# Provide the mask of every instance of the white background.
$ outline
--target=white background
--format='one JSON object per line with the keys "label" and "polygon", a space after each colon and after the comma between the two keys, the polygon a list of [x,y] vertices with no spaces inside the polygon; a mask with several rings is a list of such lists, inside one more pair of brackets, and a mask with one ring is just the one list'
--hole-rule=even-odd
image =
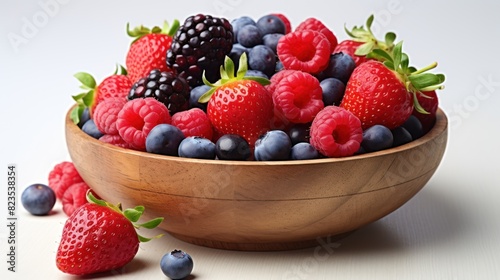
{"label": "white background", "polygon": [[[116,63],[123,63],[130,41],[125,32],[125,24],[150,26],[175,19],[183,20],[193,13],[204,13],[233,18],[244,15],[256,18],[271,12],[279,12],[288,16],[294,26],[307,17],[318,17],[336,33],[339,40],[346,39],[343,26],[363,25],[369,14],[375,13],[374,31],[379,35],[387,31],[395,31],[402,40],[413,65],[422,67],[434,61],[440,63],[436,71],[447,75],[446,89],[439,92],[440,102],[450,121],[448,147],[441,165],[427,186],[409,202],[392,214],[360,230],[336,244],[334,250],[323,250],[321,259],[313,249],[273,253],[247,253],[208,249],[184,243],[167,236],[156,242],[142,246],[135,260],[122,270],[96,277],[115,279],[164,279],[158,264],[163,253],[178,247],[190,253],[195,261],[194,279],[500,279],[500,203],[499,131],[500,79],[499,60],[500,40],[499,2],[495,0],[462,1],[404,0],[364,1],[254,1],[232,0],[184,1],[152,1],[2,0],[0,6],[0,150],[0,219],[6,220],[6,176],[8,164],[16,164],[18,172],[18,196],[23,188],[33,183],[47,183],[48,173],[56,163],[69,159],[64,136],[64,115],[73,102],[70,96],[79,92],[78,81],[71,75],[80,71],[91,72],[99,81],[113,72]],[[7,226],[0,226],[0,279],[71,279],[55,268],[55,253],[65,217],[58,203],[55,209],[58,214],[36,219],[19,206],[18,249],[18,273],[8,273],[6,264]]]}

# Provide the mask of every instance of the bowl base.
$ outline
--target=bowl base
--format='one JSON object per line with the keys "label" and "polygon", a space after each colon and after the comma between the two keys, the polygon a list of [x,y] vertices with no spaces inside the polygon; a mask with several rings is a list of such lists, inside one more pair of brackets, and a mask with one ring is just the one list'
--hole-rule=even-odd
{"label": "bowl base", "polygon": [[338,241],[346,237],[356,230],[335,235],[331,235],[310,240],[295,241],[287,242],[259,243],[235,243],[204,239],[187,236],[173,233],[168,233],[173,237],[185,242],[196,245],[217,249],[240,251],[282,251],[304,249],[319,246],[328,247],[329,250],[336,247]]}

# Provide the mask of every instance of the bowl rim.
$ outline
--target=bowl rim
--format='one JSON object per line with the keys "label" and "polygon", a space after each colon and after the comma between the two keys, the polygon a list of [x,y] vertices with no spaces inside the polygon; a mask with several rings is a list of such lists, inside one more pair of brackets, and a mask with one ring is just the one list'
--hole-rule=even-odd
{"label": "bowl rim", "polygon": [[448,120],[446,115],[442,109],[438,108],[436,114],[436,121],[431,130],[421,137],[403,145],[379,151],[345,157],[335,158],[328,158],[301,160],[260,161],[246,161],[201,159],[187,158],[172,156],[151,153],[147,152],[124,148],[100,141],[84,133],[70,118],[71,112],[76,105],[73,105],[66,115],[66,133],[74,133],[80,138],[84,137],[94,145],[100,145],[104,148],[111,151],[121,153],[159,160],[168,160],[181,163],[196,163],[220,165],[225,166],[229,165],[250,166],[265,166],[270,165],[274,166],[299,165],[306,165],[341,162],[358,160],[397,153],[412,149],[431,141],[446,130],[448,125]]}

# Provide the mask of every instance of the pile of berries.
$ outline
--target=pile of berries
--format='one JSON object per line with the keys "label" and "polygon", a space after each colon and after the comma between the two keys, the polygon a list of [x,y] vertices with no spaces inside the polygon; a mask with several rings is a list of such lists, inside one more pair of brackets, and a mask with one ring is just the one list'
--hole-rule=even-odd
{"label": "pile of berries", "polygon": [[244,16],[231,20],[201,14],[190,16],[182,24],[175,20],[173,25],[149,29],[141,26],[127,32],[136,39],[131,44],[126,57],[126,70],[122,67],[98,84],[88,73],[79,73],[75,75],[87,91],[74,97],[78,105],[72,112],[72,117],[85,133],[101,141],[125,148],[172,156],[206,159],[233,160],[293,160],[348,156],[381,150],[405,144],[420,137],[429,131],[435,123],[438,100],[435,90],[443,88],[444,75],[429,73],[437,64],[418,69],[410,65],[408,55],[402,51],[402,42],[396,42],[396,35],[389,31],[382,40],[378,40],[371,31],[373,16],[369,17],[364,26],[355,26],[346,32],[350,38],[339,42],[334,31],[317,18],[307,18],[293,29],[285,14],[266,14],[257,20]]}

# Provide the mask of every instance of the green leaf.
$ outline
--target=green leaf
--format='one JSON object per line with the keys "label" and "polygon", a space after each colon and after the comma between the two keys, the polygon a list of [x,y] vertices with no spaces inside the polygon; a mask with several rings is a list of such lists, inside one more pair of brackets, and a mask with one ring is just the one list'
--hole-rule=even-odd
{"label": "green leaf", "polygon": [[251,76],[247,76],[243,79],[247,80],[251,80],[255,81],[264,86],[267,85],[269,85],[271,83],[270,80],[262,77]]}
{"label": "green leaf", "polygon": [[83,92],[85,93],[82,93],[72,96],[73,100],[80,104],[84,104],[82,103],[82,99],[86,96],[88,92]]}
{"label": "green leaf", "polygon": [[393,62],[393,59],[390,54],[385,51],[381,49],[374,49],[370,54],[369,52],[368,57],[371,58],[375,58],[380,61],[389,61]]}
{"label": "green leaf", "polygon": [[123,213],[125,217],[129,220],[133,222],[137,222],[139,220],[143,213],[143,211],[139,211],[135,209],[126,209]]}
{"label": "green leaf", "polygon": [[370,41],[368,42],[363,44],[358,47],[355,52],[355,55],[362,56],[366,55],[372,51],[375,45],[376,44],[372,41]]}
{"label": "green leaf", "polygon": [[348,36],[352,38],[356,38],[356,37],[351,31],[347,29],[346,25],[344,23],[344,30]]}
{"label": "green leaf", "polygon": [[143,227],[149,229],[153,229],[157,227],[157,226],[162,223],[164,219],[163,217],[159,217],[157,218],[156,218],[141,224],[139,224],[136,226]]}
{"label": "green leaf", "polygon": [[225,57],[224,66],[224,71],[221,71],[221,78],[224,79],[230,80],[230,79],[234,78],[235,69],[234,62],[227,56]]}
{"label": "green leaf", "polygon": [[420,104],[417,97],[416,93],[413,93],[413,95],[414,107],[417,112],[424,114],[428,114],[430,113],[426,111]]}
{"label": "green leaf", "polygon": [[91,107],[93,105],[94,101],[94,96],[95,92],[94,90],[90,90],[82,99],[83,103],[86,107]]}
{"label": "green leaf", "polygon": [[160,234],[151,238],[149,238],[142,236],[138,234],[138,238],[140,242],[148,242],[152,240],[152,239],[156,239],[161,237],[165,234]]}
{"label": "green leaf", "polygon": [[392,70],[396,70],[394,68],[394,63],[391,61],[386,61],[382,63],[388,68]]}
{"label": "green leaf", "polygon": [[408,71],[409,62],[409,58],[407,54],[403,53],[402,52],[401,63],[401,67],[404,73],[409,74]]}
{"label": "green leaf", "polygon": [[95,89],[96,85],[96,82],[92,75],[89,74],[84,72],[79,72],[74,75],[74,77],[78,79],[86,88],[91,89]]}
{"label": "green leaf", "polygon": [[178,30],[180,26],[180,24],[179,20],[175,19],[174,20],[170,26],[166,29],[163,30],[163,33],[171,37],[173,37]]}
{"label": "green leaf", "polygon": [[248,70],[248,61],[247,57],[246,52],[243,52],[239,59],[239,64],[237,72],[237,78],[239,79],[243,78]]}
{"label": "green leaf", "polygon": [[439,80],[439,84],[443,83],[445,80],[445,75],[443,74],[435,74],[438,78]]}
{"label": "green leaf", "polygon": [[408,77],[412,84],[417,90],[421,90],[428,87],[433,86],[440,84],[442,77],[439,76],[431,73],[419,73],[421,74],[412,75],[408,76]]}
{"label": "green leaf", "polygon": [[216,87],[212,87],[212,88],[202,95],[198,100],[199,103],[207,103],[210,99],[213,94],[217,88]]}
{"label": "green leaf", "polygon": [[396,70],[400,67],[402,58],[402,43],[403,43],[402,41],[395,45],[393,52],[393,56],[394,70]]}
{"label": "green leaf", "polygon": [[369,16],[366,22],[366,26],[367,30],[369,30],[371,34],[371,27],[374,20],[374,16],[373,14]]}
{"label": "green leaf", "polygon": [[87,195],[87,200],[89,203],[93,203],[98,205],[107,207],[109,205],[103,200],[97,199],[90,190],[89,192],[88,190]]}
{"label": "green leaf", "polygon": [[394,42],[396,38],[396,34],[393,32],[389,32],[385,34],[385,44],[386,42],[387,46],[389,46],[393,45]]}
{"label": "green leaf", "polygon": [[80,117],[83,112],[84,109],[83,106],[76,106],[78,107],[74,107],[70,114],[70,118],[73,122],[74,124],[78,124],[80,121]]}

